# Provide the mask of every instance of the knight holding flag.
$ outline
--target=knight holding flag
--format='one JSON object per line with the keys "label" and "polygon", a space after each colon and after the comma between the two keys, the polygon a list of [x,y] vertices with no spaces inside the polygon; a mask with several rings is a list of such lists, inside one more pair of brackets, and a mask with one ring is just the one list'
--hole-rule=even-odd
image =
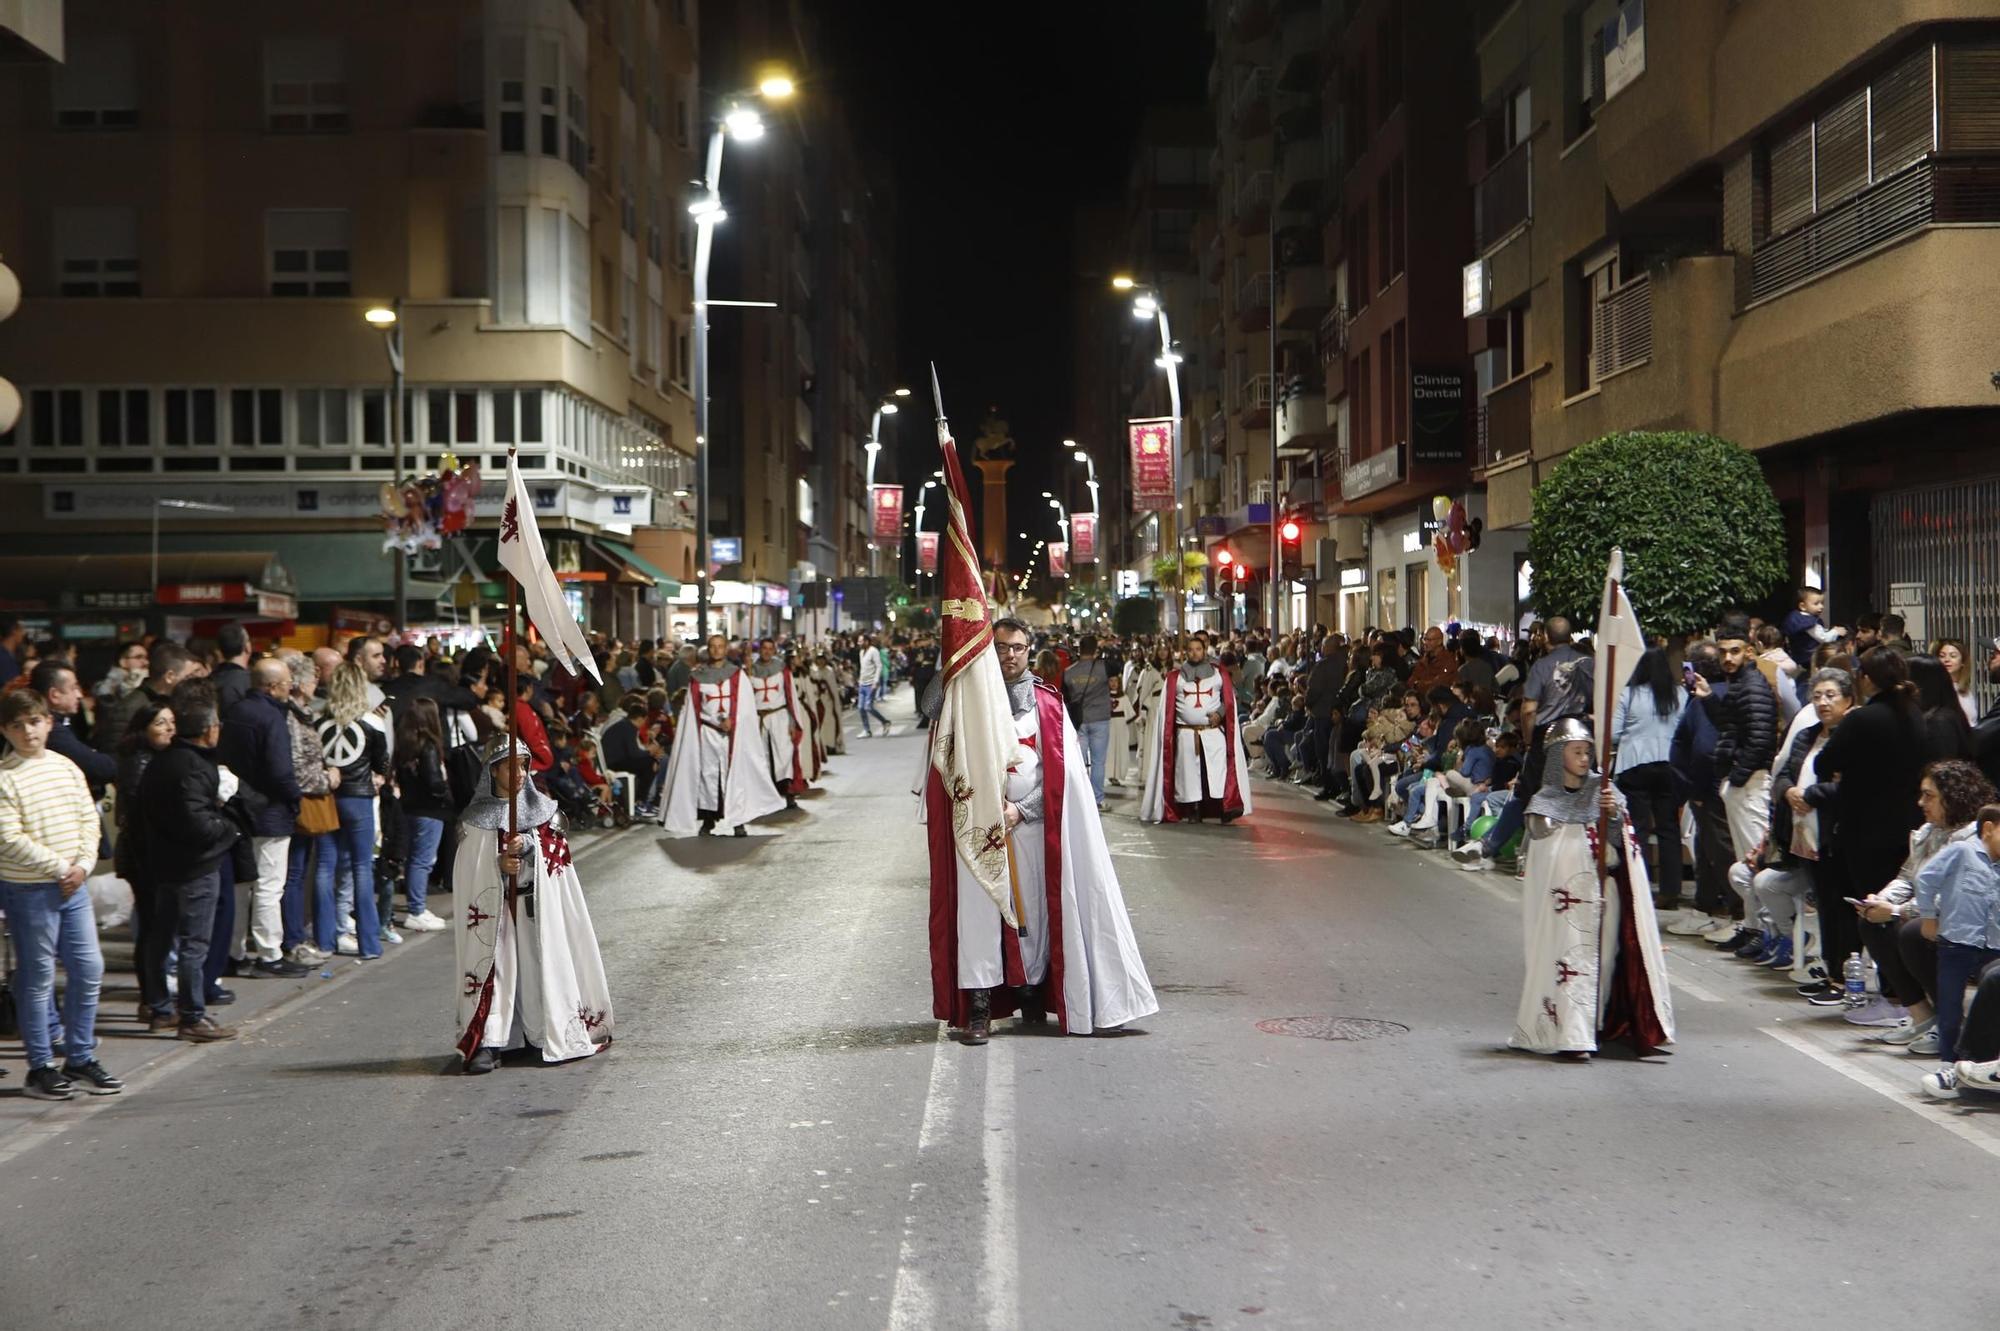
{"label": "knight holding flag", "polygon": [[1065,1034],[1087,1034],[1141,1019],[1158,1010],[1105,842],[1083,755],[1060,694],[1029,672],[1029,630],[1016,619],[993,619],[970,529],[965,481],[940,401],[937,420],[950,511],[942,559],[942,643],[938,674],[921,705],[933,720],[922,794],[930,857],[929,937],[934,1013],[972,1046],[988,1042],[991,1021],[1019,1011],[1025,1024],[1040,1024],[1053,1012]]}

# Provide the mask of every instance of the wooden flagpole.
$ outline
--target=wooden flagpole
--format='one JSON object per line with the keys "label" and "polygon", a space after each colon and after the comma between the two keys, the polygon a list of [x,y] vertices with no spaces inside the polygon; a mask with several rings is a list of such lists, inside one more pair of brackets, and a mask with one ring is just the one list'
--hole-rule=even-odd
{"label": "wooden flagpole", "polygon": [[[507,725],[508,745],[505,761],[515,763],[519,742],[518,656],[521,640],[518,627],[520,595],[518,580],[509,569],[506,586],[507,594],[506,629],[503,640],[506,649],[507,707]],[[508,800],[507,839],[503,854],[512,854],[518,834],[519,784]],[[511,915],[518,888],[518,875],[507,875],[506,901]],[[510,478],[514,471],[516,450],[510,448],[508,452]],[[519,775],[519,781],[524,783],[529,777],[524,769]]]}

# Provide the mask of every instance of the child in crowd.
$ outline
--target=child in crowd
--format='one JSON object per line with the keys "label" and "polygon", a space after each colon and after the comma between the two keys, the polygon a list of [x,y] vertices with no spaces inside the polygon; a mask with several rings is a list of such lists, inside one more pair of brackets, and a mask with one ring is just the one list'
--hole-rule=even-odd
{"label": "child in crowd", "polygon": [[2000,804],[1988,804],[1978,812],[1978,838],[1952,842],[1919,871],[1914,888],[1923,937],[1935,940],[1937,951],[1937,1029],[1940,1067],[1922,1078],[1920,1090],[1934,1099],[1957,1098],[1960,1076],[1955,1066],[1967,987],[1987,965],[2000,960],[2000,872],[1996,872],[1995,857],[2000,855]]}

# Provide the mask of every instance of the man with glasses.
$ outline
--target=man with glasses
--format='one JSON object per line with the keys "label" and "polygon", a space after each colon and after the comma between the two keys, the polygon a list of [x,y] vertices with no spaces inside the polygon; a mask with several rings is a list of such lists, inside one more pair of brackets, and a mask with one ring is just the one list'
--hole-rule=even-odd
{"label": "man with glasses", "polygon": [[114,664],[91,689],[95,701],[94,714],[97,719],[91,730],[90,739],[93,747],[102,752],[111,752],[116,746],[122,735],[110,733],[106,715],[121,701],[141,688],[149,675],[150,661],[148,648],[143,642],[131,641],[122,645]]}

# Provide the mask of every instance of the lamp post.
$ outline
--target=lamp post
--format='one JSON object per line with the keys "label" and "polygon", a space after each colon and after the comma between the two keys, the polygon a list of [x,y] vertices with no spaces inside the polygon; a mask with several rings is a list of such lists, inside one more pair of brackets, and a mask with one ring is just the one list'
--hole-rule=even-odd
{"label": "lamp post", "polygon": [[913,551],[914,583],[920,587],[924,571],[921,562],[921,537],[929,492],[940,484],[936,479],[926,480],[919,490],[915,507],[913,530]]}
{"label": "lamp post", "polygon": [[894,416],[900,410],[895,399],[909,397],[912,391],[907,388],[898,388],[879,401],[872,414],[868,442],[865,446],[866,456],[866,488],[869,506],[869,559],[871,577],[879,574],[878,548],[874,538],[874,491],[877,459],[882,446],[879,437],[882,418],[886,415]]}
{"label": "lamp post", "polygon": [[[401,315],[403,301],[399,296],[388,306],[373,306],[364,312],[365,321],[382,332],[385,350],[391,370],[393,386],[389,412],[393,483],[399,495],[402,489],[404,458],[403,422],[404,416],[405,376],[404,340]],[[399,632],[407,626],[407,554],[400,545],[394,550],[392,582],[393,621]]]}
{"label": "lamp post", "polygon": [[[1111,284],[1119,292],[1136,292],[1133,298],[1133,314],[1138,320],[1154,322],[1158,331],[1161,353],[1154,363],[1166,371],[1172,420],[1171,434],[1176,486],[1178,491],[1183,444],[1183,421],[1178,367],[1182,359],[1172,343],[1169,319],[1164,303],[1155,290],[1139,287],[1130,276],[1113,277]],[[1177,564],[1175,600],[1169,630],[1176,629],[1181,618],[1185,593],[1185,562],[1180,555],[1177,504],[1173,520],[1174,529],[1172,543]]]}
{"label": "lamp post", "polygon": [[[728,217],[721,203],[719,187],[725,139],[731,137],[748,144],[764,136],[764,121],[745,93],[724,100],[724,114],[710,131],[703,182],[706,193],[687,207],[697,226],[692,284],[694,310],[693,385],[696,410],[696,516],[695,557],[697,585],[697,634],[704,643],[708,637],[711,582],[709,574],[709,441],[710,428],[709,309],[708,286],[714,227]],[[762,80],[753,94],[769,102],[785,101],[795,92],[791,79],[775,73]]]}
{"label": "lamp post", "polygon": [[232,506],[202,501],[155,497],[152,502],[151,513],[150,574],[151,591],[156,599],[159,585],[159,517],[161,508],[218,513],[227,513],[235,511]]}

